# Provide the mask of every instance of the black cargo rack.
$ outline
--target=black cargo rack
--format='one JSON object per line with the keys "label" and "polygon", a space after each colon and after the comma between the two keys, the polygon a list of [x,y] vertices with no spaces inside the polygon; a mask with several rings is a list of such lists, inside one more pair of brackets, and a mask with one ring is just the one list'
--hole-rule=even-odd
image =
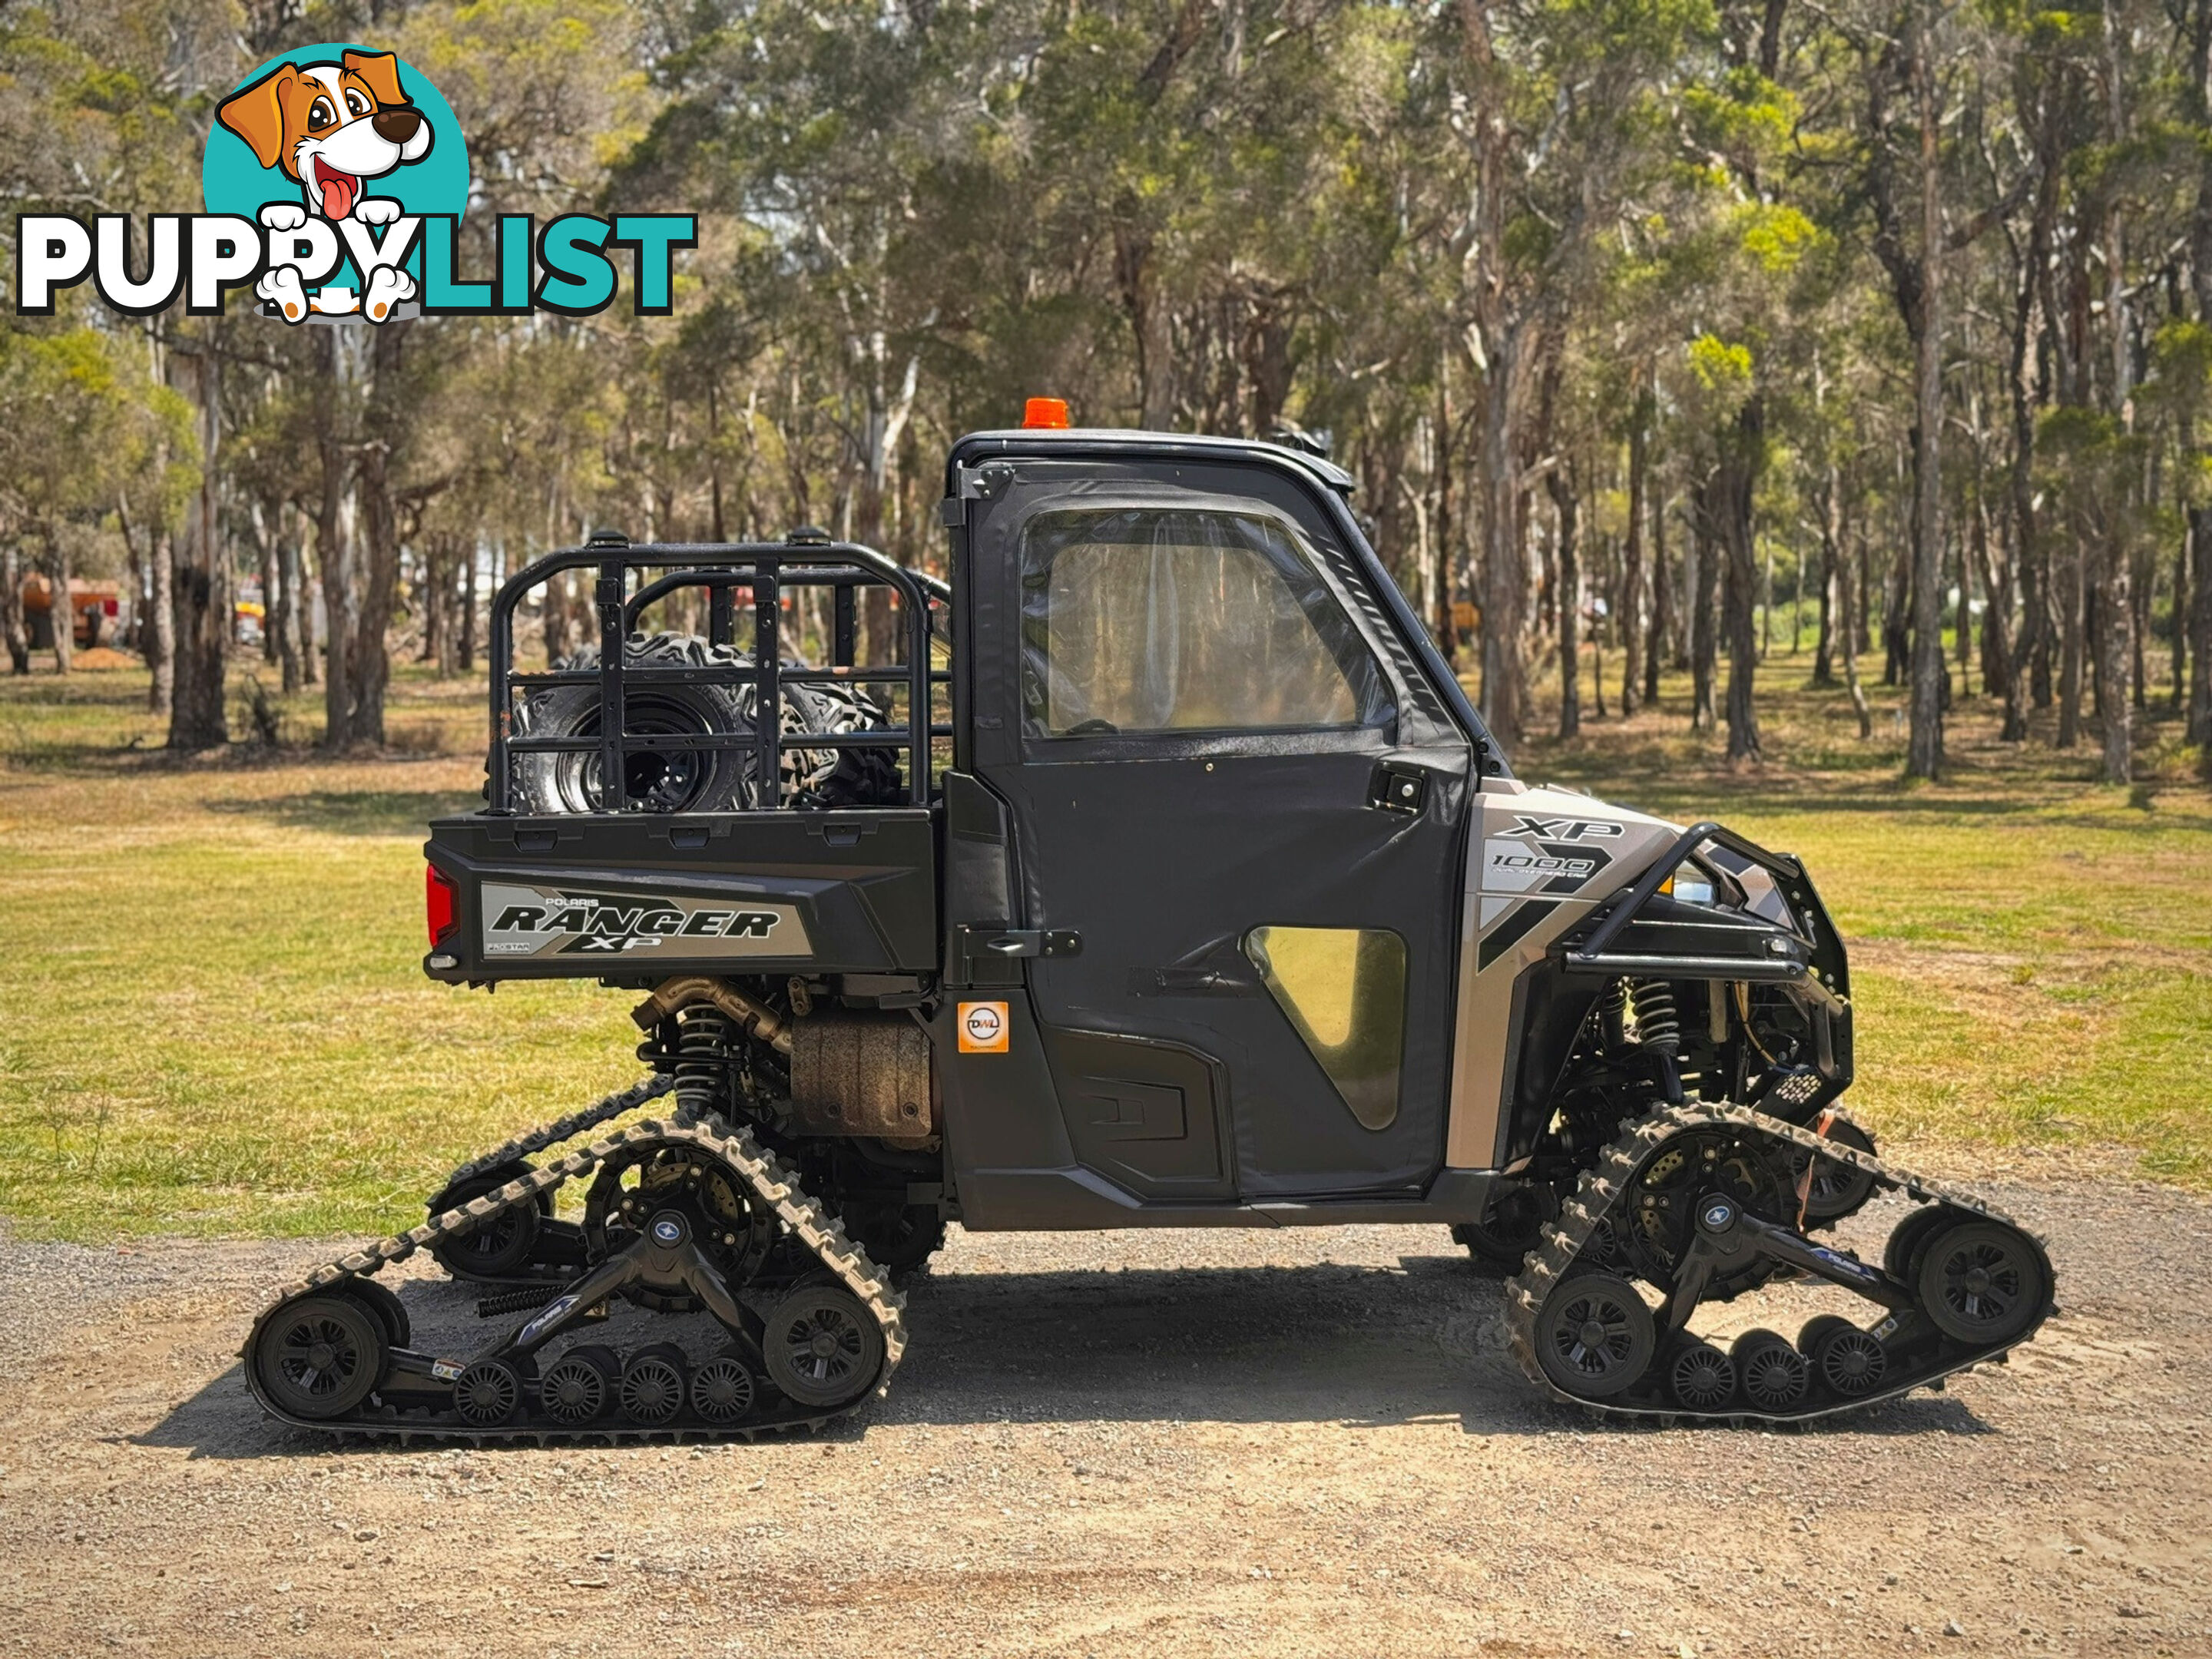
{"label": "black cargo rack", "polygon": [[[950,613],[950,586],[865,545],[802,537],[775,543],[633,543],[618,534],[599,532],[585,545],[556,551],[521,569],[502,585],[491,607],[489,632],[490,732],[486,811],[499,817],[514,814],[512,757],[520,753],[599,753],[605,812],[631,811],[623,761],[634,748],[754,750],[757,806],[779,806],[781,751],[871,746],[907,750],[910,805],[930,805],[932,738],[951,736],[952,727],[935,721],[933,693],[952,676],[932,665],[933,604]],[[709,643],[733,644],[736,589],[750,589],[755,629],[752,664],[704,666],[625,665],[623,643],[645,605],[690,586],[709,591]],[[521,672],[514,668],[514,615],[524,597],[563,572],[595,568],[599,659],[595,668]],[[778,711],[748,734],[631,733],[625,726],[626,688],[656,684],[752,685],[757,711]],[[805,684],[905,684],[909,697],[907,724],[859,732],[781,734],[782,685]],[[596,684],[601,695],[598,734],[561,737],[517,736],[514,732],[515,691],[569,684]],[[832,662],[825,668],[785,665],[778,649],[782,592],[805,586],[833,590]],[[908,653],[904,665],[856,665],[859,588],[887,586],[900,597]],[[630,572],[667,571],[630,592]]]}

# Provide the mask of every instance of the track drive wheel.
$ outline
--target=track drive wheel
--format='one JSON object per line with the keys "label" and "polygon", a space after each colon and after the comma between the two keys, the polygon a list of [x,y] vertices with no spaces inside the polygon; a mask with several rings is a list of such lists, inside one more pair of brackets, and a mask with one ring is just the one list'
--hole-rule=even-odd
{"label": "track drive wheel", "polygon": [[788,1398],[804,1406],[829,1409],[857,1399],[873,1384],[885,1357],[882,1330],[864,1303],[844,1287],[824,1279],[801,1283],[784,1297],[768,1316],[761,1345],[770,1382]]}
{"label": "track drive wheel", "polygon": [[382,1321],[365,1304],[348,1296],[321,1294],[306,1297],[272,1311],[254,1337],[252,1363],[268,1398],[280,1411],[301,1419],[320,1421],[344,1417],[365,1401],[380,1382],[389,1352]]}
{"label": "track drive wheel", "polygon": [[2040,1316],[2050,1297],[2050,1280],[2039,1251],[2025,1234],[2004,1223],[1977,1218],[1942,1228],[1929,1237],[1920,1255],[1914,1282],[1920,1304],[1936,1328],[1955,1340],[1981,1345],[2007,1342],[2027,1330]]}
{"label": "track drive wheel", "polygon": [[1534,1323],[1537,1359],[1547,1376],[1564,1392],[1595,1401],[1613,1397],[1632,1387],[1649,1368],[1656,1346],[1655,1325],[1650,1310],[1632,1284],[1613,1273],[1584,1272],[1571,1274],[1546,1298]]}
{"label": "track drive wheel", "polygon": [[[1672,1285],[1675,1268],[1695,1234],[1695,1212],[1708,1194],[1723,1191],[1754,1216],[1781,1224],[1794,1218],[1795,1198],[1784,1184],[1780,1160],[1770,1158],[1766,1146],[1734,1127],[1700,1127],[1675,1134],[1661,1144],[1632,1176],[1614,1229],[1627,1270],[1658,1285]],[[1727,1301],[1762,1284],[1774,1273],[1775,1263],[1753,1251],[1745,1255],[1742,1264],[1715,1273],[1708,1285],[1705,1300]]]}

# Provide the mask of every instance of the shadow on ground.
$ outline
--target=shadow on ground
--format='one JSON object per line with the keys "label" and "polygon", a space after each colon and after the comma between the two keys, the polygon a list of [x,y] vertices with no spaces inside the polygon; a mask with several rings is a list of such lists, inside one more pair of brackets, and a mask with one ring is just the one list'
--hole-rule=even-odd
{"label": "shadow on ground", "polygon": [[[1479,1276],[1462,1258],[1407,1255],[1395,1267],[1365,1265],[944,1273],[921,1277],[909,1288],[906,1316],[910,1347],[888,1395],[830,1433],[858,1439],[877,1426],[1044,1422],[1338,1423],[1349,1430],[1443,1420],[1471,1435],[1508,1437],[1655,1432],[1648,1424],[1613,1422],[1540,1400],[1504,1350],[1498,1281]],[[177,1407],[137,1442],[221,1459],[315,1455],[332,1443],[264,1419],[234,1365]],[[489,1344],[500,1325],[474,1317],[475,1291],[427,1279],[397,1285],[411,1316],[415,1347],[461,1358]],[[1960,1401],[1924,1394],[1801,1431],[1898,1436],[1978,1434],[1990,1431]],[[624,1348],[674,1338],[696,1358],[719,1347],[719,1331],[702,1316],[673,1322],[625,1308],[580,1339]]]}

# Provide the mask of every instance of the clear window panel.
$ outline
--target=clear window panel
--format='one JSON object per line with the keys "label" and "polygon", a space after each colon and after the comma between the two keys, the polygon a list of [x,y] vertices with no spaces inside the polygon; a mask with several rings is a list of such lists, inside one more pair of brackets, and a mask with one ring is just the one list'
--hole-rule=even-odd
{"label": "clear window panel", "polygon": [[1387,1128],[1398,1114],[1407,987],[1407,955],[1403,939],[1390,931],[1267,926],[1251,930],[1243,946],[1270,991],[1359,1123],[1371,1131]]}
{"label": "clear window panel", "polygon": [[1223,511],[1142,508],[1044,512],[1025,526],[1024,552],[1024,694],[1028,729],[1045,736],[1264,729],[1347,728],[1383,723],[1392,714],[1383,682],[1370,654],[1294,530],[1267,516]]}

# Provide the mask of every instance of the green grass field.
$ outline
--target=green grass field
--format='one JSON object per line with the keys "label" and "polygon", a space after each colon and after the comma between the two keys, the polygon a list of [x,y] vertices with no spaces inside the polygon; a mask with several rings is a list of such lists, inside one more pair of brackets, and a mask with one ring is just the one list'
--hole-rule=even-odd
{"label": "green grass field", "polygon": [[[0,681],[0,1213],[18,1232],[95,1240],[148,1233],[362,1233],[408,1223],[434,1180],[459,1159],[635,1077],[627,998],[586,985],[467,992],[430,984],[420,974],[423,820],[474,801],[481,775],[479,691],[402,672],[391,719],[395,758],[332,760],[301,748],[178,763],[157,752],[140,671],[118,668]],[[1862,745],[1840,696],[1787,689],[1802,671],[1778,662],[1763,702],[1772,762],[1753,773],[1723,770],[1715,740],[1684,732],[1679,687],[1659,714],[1597,723],[1575,744],[1534,744],[1516,757],[1518,771],[1683,818],[1710,815],[1805,858],[1850,944],[1860,1022],[1856,1110],[1887,1135],[1971,1148],[2066,1145],[2119,1149],[2155,1177],[2212,1188],[2212,790],[2193,781],[2196,756],[2152,750],[2149,783],[2117,791],[2090,782],[2094,758],[1998,745],[1985,705],[1964,704],[1953,737],[1955,776],[1938,787],[1903,787],[1888,698],[1878,697],[1876,740]],[[319,714],[306,699],[286,709],[287,739],[311,739]]]}

